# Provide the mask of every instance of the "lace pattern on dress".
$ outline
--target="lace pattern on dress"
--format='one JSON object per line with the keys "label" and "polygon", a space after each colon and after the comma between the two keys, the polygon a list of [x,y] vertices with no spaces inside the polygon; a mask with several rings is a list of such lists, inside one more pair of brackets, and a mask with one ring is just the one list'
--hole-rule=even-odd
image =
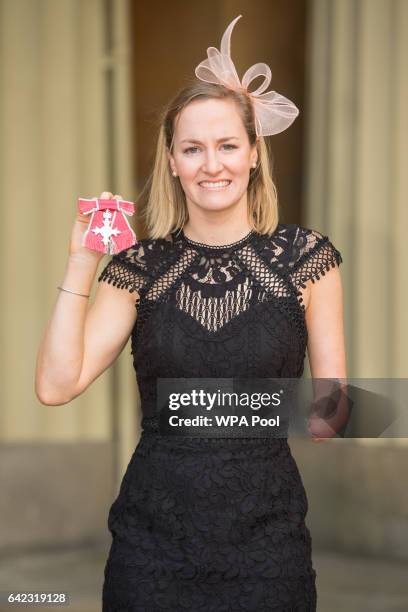
{"label": "lace pattern on dress", "polygon": [[145,308],[141,310],[140,326],[156,305],[172,300],[176,307],[194,319],[208,331],[214,333],[247,310],[255,303],[273,301],[292,318],[304,339],[304,308],[301,289],[307,288],[305,284],[309,279],[313,283],[331,269],[342,262],[341,255],[326,236],[317,231],[292,224],[279,224],[272,236],[262,235],[252,231],[240,241],[224,247],[193,242],[182,234],[171,233],[167,239],[144,239],[129,249],[114,255],[97,280],[106,280],[118,287],[139,292]]}
{"label": "lace pattern on dress", "polygon": [[316,612],[315,572],[311,562],[311,538],[305,522],[307,499],[301,478],[286,439],[178,437],[161,435],[157,391],[157,378],[290,378],[302,376],[306,345],[305,317],[298,300],[301,286],[308,278],[318,279],[327,266],[342,260],[326,237],[308,228],[280,224],[271,236],[253,233],[238,242],[218,248],[186,241],[175,233],[167,239],[149,239],[119,255],[107,267],[99,280],[113,280],[119,286],[140,290],[141,297],[131,338],[133,361],[140,393],[142,413],[142,436],[127,469],[119,495],[109,511],[108,526],[114,540],[105,571],[102,612],[216,611],[257,612]]}
{"label": "lace pattern on dress", "polygon": [[[298,296],[302,296],[300,288],[306,289],[306,282],[310,280],[313,284],[333,268],[340,265],[343,261],[341,254],[334,246],[331,242],[328,237],[315,230],[310,230],[298,236],[296,243],[297,260],[290,275],[291,281],[298,291]],[[299,297],[299,302],[303,302],[302,297]],[[303,311],[305,305],[301,304]]]}
{"label": "lace pattern on dress", "polygon": [[102,271],[98,278],[98,282],[103,281],[107,282],[121,289],[126,289],[131,293],[137,291],[139,294],[149,277],[147,261],[146,260],[144,244],[141,240],[133,246],[117,254],[113,255],[111,259]]}

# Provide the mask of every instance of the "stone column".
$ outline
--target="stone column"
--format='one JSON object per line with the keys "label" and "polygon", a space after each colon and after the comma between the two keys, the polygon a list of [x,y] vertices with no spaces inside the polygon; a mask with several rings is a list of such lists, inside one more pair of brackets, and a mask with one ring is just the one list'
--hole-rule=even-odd
{"label": "stone column", "polygon": [[305,223],[328,234],[344,256],[342,272],[344,282],[348,367],[349,377],[405,377],[408,371],[408,325],[407,312],[408,292],[406,262],[406,229],[408,225],[408,186],[405,176],[408,165],[408,122],[405,110],[408,104],[408,3],[404,0],[313,0],[309,32],[309,97],[306,111],[308,119],[306,214]]}
{"label": "stone column", "polygon": [[[0,0],[0,173],[2,216],[1,260],[3,273],[0,328],[1,332],[1,381],[0,440],[3,464],[13,466],[2,479],[2,491],[16,481],[25,489],[24,477],[38,493],[29,499],[30,515],[19,525],[12,499],[3,508],[2,518],[11,525],[8,544],[19,541],[26,543],[53,538],[52,489],[59,490],[57,472],[52,477],[49,458],[56,442],[66,442],[56,450],[57,460],[67,448],[64,484],[69,500],[79,495],[77,469],[81,461],[84,476],[98,483],[98,474],[91,469],[102,470],[104,484],[92,493],[92,503],[83,497],[85,507],[94,502],[101,510],[89,524],[84,516],[63,516],[69,541],[98,528],[106,535],[105,511],[111,495],[105,462],[98,462],[97,457],[108,457],[112,440],[117,476],[122,472],[135,445],[137,400],[129,343],[117,363],[77,399],[64,406],[42,406],[34,393],[34,373],[36,352],[61,284],[68,254],[69,241],[78,196],[91,197],[106,189],[134,200],[130,135],[128,0],[117,0],[109,3],[99,0]],[[75,455],[77,468],[68,469]],[[42,529],[50,518],[50,530]],[[100,269],[108,262],[104,257]]]}

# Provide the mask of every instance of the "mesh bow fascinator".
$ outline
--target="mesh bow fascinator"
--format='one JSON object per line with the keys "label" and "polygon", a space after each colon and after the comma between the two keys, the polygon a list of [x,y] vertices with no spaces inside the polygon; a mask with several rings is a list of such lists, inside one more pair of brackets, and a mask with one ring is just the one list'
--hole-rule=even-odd
{"label": "mesh bow fascinator", "polygon": [[[255,117],[256,131],[257,135],[268,136],[282,132],[290,126],[299,114],[299,110],[289,99],[274,91],[263,93],[268,87],[271,81],[272,74],[268,65],[264,63],[256,63],[246,71],[241,82],[238,75],[230,54],[230,39],[235,24],[243,15],[239,15],[229,24],[222,37],[220,51],[214,47],[208,47],[207,52],[207,59],[201,62],[195,69],[195,74],[200,80],[212,83],[221,84],[230,89],[243,91],[248,94],[253,104]],[[249,84],[259,76],[264,76],[264,82],[253,92],[248,91]]]}

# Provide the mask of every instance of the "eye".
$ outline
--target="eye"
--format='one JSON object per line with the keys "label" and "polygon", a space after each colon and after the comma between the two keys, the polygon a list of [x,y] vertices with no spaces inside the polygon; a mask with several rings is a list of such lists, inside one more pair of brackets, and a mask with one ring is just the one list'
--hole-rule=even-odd
{"label": "eye", "polygon": [[190,147],[186,149],[185,148],[184,153],[188,153],[194,150],[198,149],[198,147]]}
{"label": "eye", "polygon": [[[194,146],[188,148],[183,151],[184,153],[188,154],[195,151],[199,149],[199,147]],[[235,145],[226,143],[221,146],[230,148],[226,150],[236,149],[237,148]]]}

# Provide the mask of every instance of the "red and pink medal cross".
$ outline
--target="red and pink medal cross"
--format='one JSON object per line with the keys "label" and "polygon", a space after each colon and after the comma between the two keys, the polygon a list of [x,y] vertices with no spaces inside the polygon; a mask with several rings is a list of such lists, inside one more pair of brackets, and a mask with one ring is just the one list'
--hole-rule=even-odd
{"label": "red and pink medal cross", "polygon": [[81,214],[86,215],[91,215],[89,224],[83,238],[83,246],[93,250],[110,254],[116,254],[135,244],[137,240],[135,233],[129,224],[127,217],[134,214],[135,206],[133,202],[119,199],[101,199],[97,198],[89,199],[80,198],[78,201],[78,209]]}

